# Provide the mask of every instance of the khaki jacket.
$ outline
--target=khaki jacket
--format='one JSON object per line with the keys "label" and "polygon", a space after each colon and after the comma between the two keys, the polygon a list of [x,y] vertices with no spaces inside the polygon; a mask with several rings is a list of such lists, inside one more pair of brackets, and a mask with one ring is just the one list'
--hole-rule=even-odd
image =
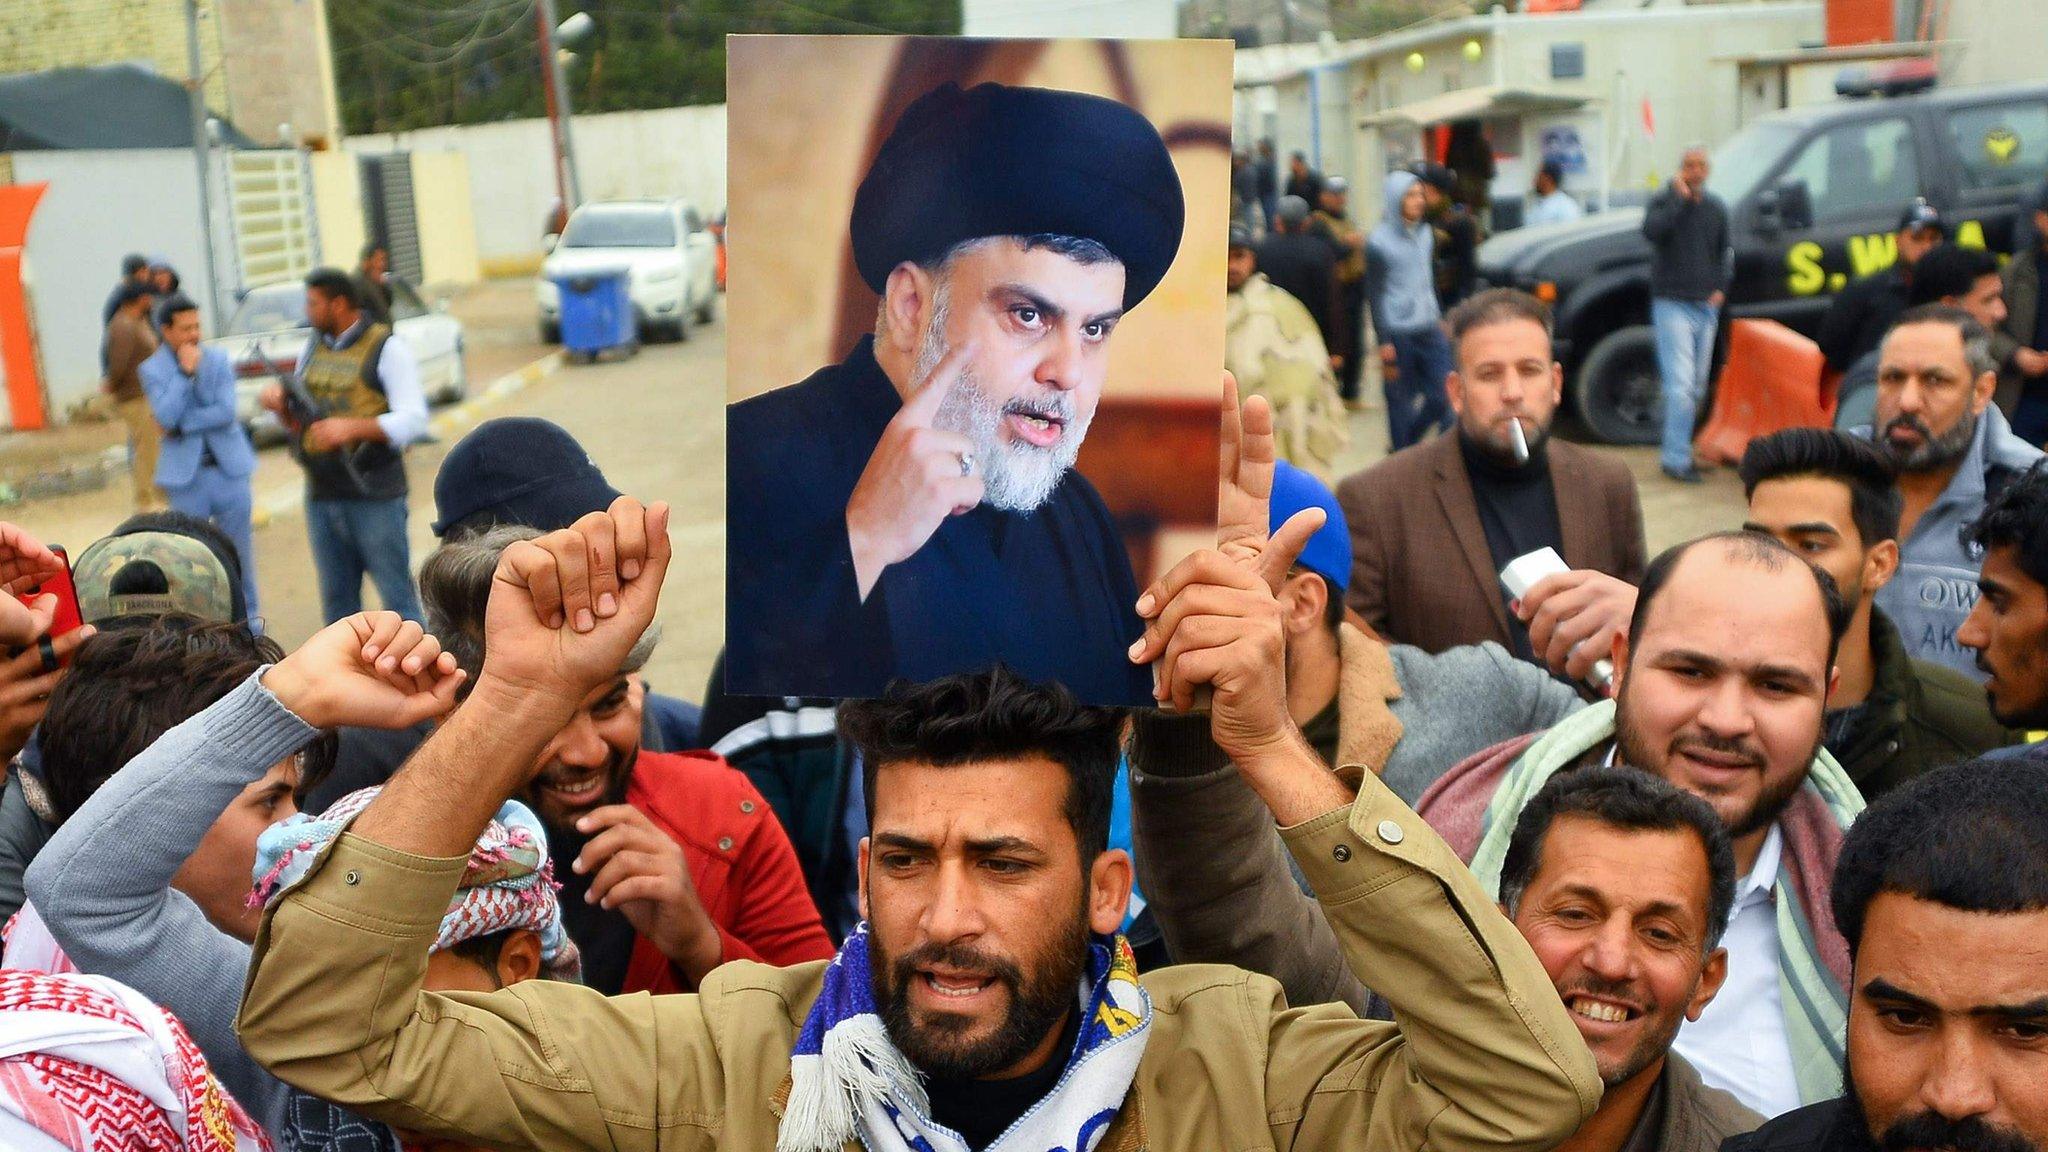
{"label": "khaki jacket", "polygon": [[[771,1152],[795,1041],[821,983],[821,962],[781,969],[739,961],[715,970],[696,994],[603,996],[581,987],[535,980],[490,994],[429,994],[419,990],[428,952],[465,862],[408,856],[346,832],[328,847],[308,878],[272,905],[257,936],[238,1028],[246,1049],[283,1080],[392,1125],[506,1149]],[[1440,838],[1370,776],[1357,802],[1283,832],[1349,959],[1394,1006],[1399,1024],[1365,1021],[1336,1004],[1290,1010],[1272,979],[1224,966],[1176,966],[1143,977],[1155,1009],[1151,1032],[1131,1093],[1101,1147],[1114,1150],[1348,1149],[1363,1152],[1544,1152],[1568,1136],[1596,1106],[1602,1090],[1590,1057],[1534,955]]]}

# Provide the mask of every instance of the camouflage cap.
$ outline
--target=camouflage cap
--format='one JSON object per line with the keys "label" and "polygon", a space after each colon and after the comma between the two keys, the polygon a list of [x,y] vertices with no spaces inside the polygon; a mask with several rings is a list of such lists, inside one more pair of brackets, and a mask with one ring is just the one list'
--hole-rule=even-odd
{"label": "camouflage cap", "polygon": [[165,531],[144,531],[102,538],[86,548],[74,561],[73,574],[82,618],[91,624],[122,616],[185,613],[214,624],[235,621],[233,580],[223,561],[202,539]]}

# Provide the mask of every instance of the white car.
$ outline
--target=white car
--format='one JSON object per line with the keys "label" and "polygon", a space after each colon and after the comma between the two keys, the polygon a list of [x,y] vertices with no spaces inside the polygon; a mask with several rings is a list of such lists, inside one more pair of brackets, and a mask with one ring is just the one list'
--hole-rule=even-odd
{"label": "white car", "polygon": [[713,319],[717,294],[716,241],[697,209],[681,200],[589,202],[577,208],[541,268],[536,287],[541,339],[548,344],[560,342],[560,304],[556,280],[600,269],[625,268],[628,272],[628,294],[635,311],[638,337],[645,340],[658,333],[676,340],[687,340],[690,323],[707,324]]}
{"label": "white car", "polygon": [[[295,281],[255,288],[246,295],[229,320],[223,334],[204,343],[225,350],[237,366],[237,417],[259,442],[281,441],[286,434],[274,415],[260,407],[259,396],[268,381],[291,373],[312,335],[305,313],[305,286]],[[403,340],[418,362],[422,387],[430,403],[458,401],[467,394],[467,377],[464,362],[464,329],[459,319],[426,305],[411,286],[394,278],[389,283],[392,299],[394,337]]]}

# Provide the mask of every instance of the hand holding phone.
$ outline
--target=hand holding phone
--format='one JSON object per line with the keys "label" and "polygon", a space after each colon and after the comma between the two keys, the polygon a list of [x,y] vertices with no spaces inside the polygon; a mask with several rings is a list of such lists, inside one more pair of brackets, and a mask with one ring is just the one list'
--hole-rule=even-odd
{"label": "hand holding phone", "polygon": [[47,547],[16,525],[0,522],[0,588],[12,595],[0,596],[0,644],[20,648],[34,643],[38,638],[52,635],[61,608],[59,588],[45,586],[61,577],[61,586],[69,595],[69,628],[76,628],[79,622],[75,592],[71,588],[69,566],[61,551]]}

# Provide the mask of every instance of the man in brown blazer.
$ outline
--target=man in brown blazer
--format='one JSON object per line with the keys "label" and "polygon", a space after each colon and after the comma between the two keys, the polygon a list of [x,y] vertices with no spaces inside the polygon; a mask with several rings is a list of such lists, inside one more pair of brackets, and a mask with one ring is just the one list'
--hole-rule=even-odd
{"label": "man in brown blazer", "polygon": [[[1620,461],[1550,437],[1550,428],[1562,391],[1562,369],[1552,358],[1549,308],[1530,295],[1505,288],[1475,294],[1447,317],[1456,365],[1446,389],[1458,419],[1456,431],[1403,450],[1342,482],[1336,491],[1353,539],[1353,570],[1347,601],[1383,638],[1434,652],[1492,640],[1525,659],[1533,658],[1526,627],[1511,614],[1497,573],[1514,558],[1544,547],[1554,548],[1572,569],[1596,569],[1629,581],[1639,580],[1646,563],[1641,511],[1632,475]],[[1517,450],[1516,422],[1527,459]]]}

